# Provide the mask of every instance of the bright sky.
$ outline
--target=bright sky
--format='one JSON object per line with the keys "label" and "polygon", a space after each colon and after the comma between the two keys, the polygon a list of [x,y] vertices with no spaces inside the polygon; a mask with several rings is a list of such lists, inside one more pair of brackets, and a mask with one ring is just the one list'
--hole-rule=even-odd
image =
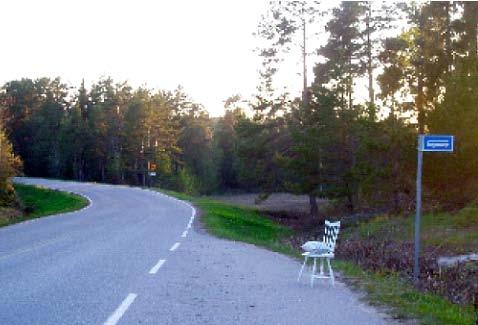
{"label": "bright sky", "polygon": [[261,14],[265,12],[267,1],[249,1],[121,0],[12,0],[0,3],[0,28],[2,32],[2,49],[0,53],[0,83],[24,77],[30,78],[59,76],[73,86],[79,86],[83,77],[88,85],[104,76],[112,76],[116,82],[127,80],[134,86],[146,85],[151,88],[172,90],[181,84],[193,100],[203,104],[213,116],[223,115],[223,100],[237,92],[247,99],[254,92],[258,82],[258,71],[260,60],[253,50],[259,44],[253,35]]}

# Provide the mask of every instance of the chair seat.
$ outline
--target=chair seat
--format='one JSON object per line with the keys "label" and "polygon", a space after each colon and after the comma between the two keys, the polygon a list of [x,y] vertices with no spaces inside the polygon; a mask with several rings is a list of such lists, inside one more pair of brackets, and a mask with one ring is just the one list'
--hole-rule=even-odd
{"label": "chair seat", "polygon": [[[313,265],[310,279],[312,288],[313,286],[314,279],[323,279],[330,278],[332,285],[334,285],[335,281],[333,270],[331,266],[331,261],[334,257],[335,246],[340,227],[340,221],[332,222],[325,220],[325,232],[322,241],[308,241],[300,247],[306,252],[302,253],[305,258],[298,275],[297,281],[300,281],[301,276],[309,258],[313,259]],[[324,262],[326,262],[328,267],[329,273],[328,277],[323,273],[323,268]],[[319,270],[319,274],[316,273],[317,267],[317,259],[320,263]]]}
{"label": "chair seat", "polygon": [[306,252],[302,253],[302,256],[306,257],[315,258],[334,258],[334,253],[326,251],[324,252]]}

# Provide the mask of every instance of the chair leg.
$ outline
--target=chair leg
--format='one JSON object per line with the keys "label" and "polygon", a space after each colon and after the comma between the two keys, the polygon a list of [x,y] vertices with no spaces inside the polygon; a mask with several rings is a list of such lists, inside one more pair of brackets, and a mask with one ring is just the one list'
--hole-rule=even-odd
{"label": "chair leg", "polygon": [[323,271],[324,263],[324,259],[322,258],[320,258],[320,269],[319,267],[320,273],[319,273],[322,277],[324,273]]}
{"label": "chair leg", "polygon": [[299,283],[302,274],[303,272],[303,270],[307,262],[308,256],[305,256],[305,258],[299,273],[297,280]]}
{"label": "chair leg", "polygon": [[335,286],[335,282],[334,273],[332,267],[331,268],[330,258],[327,258],[327,262],[329,271],[329,275],[331,279],[332,285]]}
{"label": "chair leg", "polygon": [[313,288],[313,284],[316,271],[316,258],[313,258],[313,267],[311,275],[311,288]]}

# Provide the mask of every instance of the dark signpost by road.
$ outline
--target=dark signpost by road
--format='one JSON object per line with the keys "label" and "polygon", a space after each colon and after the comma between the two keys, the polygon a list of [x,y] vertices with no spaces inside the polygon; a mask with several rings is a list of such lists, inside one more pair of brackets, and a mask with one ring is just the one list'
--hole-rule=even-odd
{"label": "dark signpost by road", "polygon": [[454,151],[454,136],[450,135],[419,135],[418,140],[418,158],[417,167],[416,190],[416,206],[415,229],[414,261],[413,274],[415,282],[417,282],[419,277],[419,262],[420,240],[420,230],[421,208],[422,184],[423,152],[445,152],[450,153]]}

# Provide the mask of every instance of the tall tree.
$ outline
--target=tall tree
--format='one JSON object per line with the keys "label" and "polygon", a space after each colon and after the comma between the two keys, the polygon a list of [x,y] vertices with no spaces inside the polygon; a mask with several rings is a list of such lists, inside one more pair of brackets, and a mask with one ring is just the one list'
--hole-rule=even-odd
{"label": "tall tree", "polygon": [[455,135],[457,144],[456,151],[453,155],[439,156],[435,158],[436,163],[426,165],[425,176],[425,184],[430,188],[437,199],[445,206],[449,208],[461,207],[471,201],[476,199],[476,195],[478,180],[478,161],[476,157],[478,130],[478,115],[476,109],[476,103],[478,99],[478,55],[477,51],[478,19],[478,4],[474,2],[459,3],[462,8],[462,15],[453,22],[455,34],[453,45],[453,63],[452,68],[447,75],[443,100],[438,103],[434,111],[429,113],[429,127],[431,132]]}
{"label": "tall tree", "polygon": [[340,104],[342,108],[353,109],[353,97],[354,79],[364,72],[364,65],[361,60],[362,47],[361,40],[362,34],[360,29],[359,22],[366,9],[362,2],[341,2],[339,7],[333,9],[332,17],[326,26],[329,36],[327,44],[320,48],[318,52],[325,62],[317,64],[314,69],[315,75],[315,83],[319,85],[328,85],[336,91],[340,99]]}
{"label": "tall tree", "polygon": [[179,136],[178,144],[182,152],[182,159],[185,165],[184,172],[188,174],[184,177],[189,177],[195,188],[191,190],[207,193],[213,191],[217,185],[216,175],[214,171],[214,167],[212,151],[212,145],[213,135],[211,122],[207,113],[199,106],[193,105],[188,114],[183,116],[181,120],[182,130]]}
{"label": "tall tree", "polygon": [[21,167],[21,162],[18,156],[14,155],[12,146],[7,138],[2,125],[0,122],[0,207],[5,206],[11,205],[15,203],[15,196],[14,189],[9,179],[16,174]]}
{"label": "tall tree", "polygon": [[216,163],[219,182],[220,182],[219,186],[224,189],[238,188],[240,184],[239,181],[239,163],[237,155],[237,144],[238,140],[235,128],[239,120],[244,119],[245,115],[240,106],[240,96],[236,95],[227,99],[225,106],[226,110],[224,116],[218,120],[214,128],[213,140],[214,148],[214,159]]}
{"label": "tall tree", "polygon": [[333,197],[336,191],[336,182],[332,181],[337,175],[334,169],[338,160],[336,146],[338,142],[337,134],[338,118],[335,110],[338,104],[335,94],[323,87],[313,88],[312,98],[306,106],[298,104],[288,117],[288,127],[291,139],[290,149],[280,157],[291,175],[286,178],[286,189],[298,194],[309,194],[310,216],[318,217],[318,207],[316,201],[317,196],[326,196]]}
{"label": "tall tree", "polygon": [[448,2],[431,2],[423,4],[402,4],[402,8],[407,15],[409,28],[400,35],[385,40],[384,49],[380,56],[381,60],[385,65],[384,71],[379,78],[383,96],[390,98],[398,95],[399,100],[403,102],[410,96],[414,97],[414,105],[401,105],[402,110],[411,112],[416,119],[419,133],[424,133],[426,129],[426,116],[428,112],[434,109],[443,94],[445,79],[450,68],[450,60],[453,51],[450,47],[453,32],[451,19],[452,11]]}
{"label": "tall tree", "polygon": [[[307,59],[309,52],[307,45],[308,39],[312,33],[310,27],[322,14],[317,3],[309,3],[305,1],[294,1],[290,2],[271,2],[268,14],[264,18],[259,25],[259,34],[267,45],[259,51],[263,59],[262,87],[258,89],[267,96],[262,95],[258,96],[258,103],[255,107],[257,116],[267,111],[269,117],[273,117],[279,111],[283,113],[288,111],[292,105],[286,100],[287,95],[278,96],[277,92],[273,89],[273,79],[278,70],[278,65],[283,59],[284,54],[288,54],[295,48],[300,49],[301,56],[296,59],[302,63],[302,98],[300,104],[304,108],[308,106],[310,98],[307,76]],[[266,159],[273,159],[282,155],[292,143],[286,130],[286,121],[280,117],[273,120],[266,120],[255,128],[256,132],[252,135],[263,138],[253,141],[257,144],[266,143],[270,147],[273,143],[276,147],[268,150],[261,148],[249,148],[253,151],[270,152],[255,169],[260,170],[267,165],[270,171],[266,175],[274,177],[282,173],[276,161],[266,161]],[[308,190],[311,215],[316,216],[318,212],[316,197],[316,190]],[[265,178],[261,176],[262,182],[270,190],[276,186],[280,181]],[[275,134],[281,134],[270,141],[266,141]],[[276,166],[276,173],[270,173],[272,166]]]}

